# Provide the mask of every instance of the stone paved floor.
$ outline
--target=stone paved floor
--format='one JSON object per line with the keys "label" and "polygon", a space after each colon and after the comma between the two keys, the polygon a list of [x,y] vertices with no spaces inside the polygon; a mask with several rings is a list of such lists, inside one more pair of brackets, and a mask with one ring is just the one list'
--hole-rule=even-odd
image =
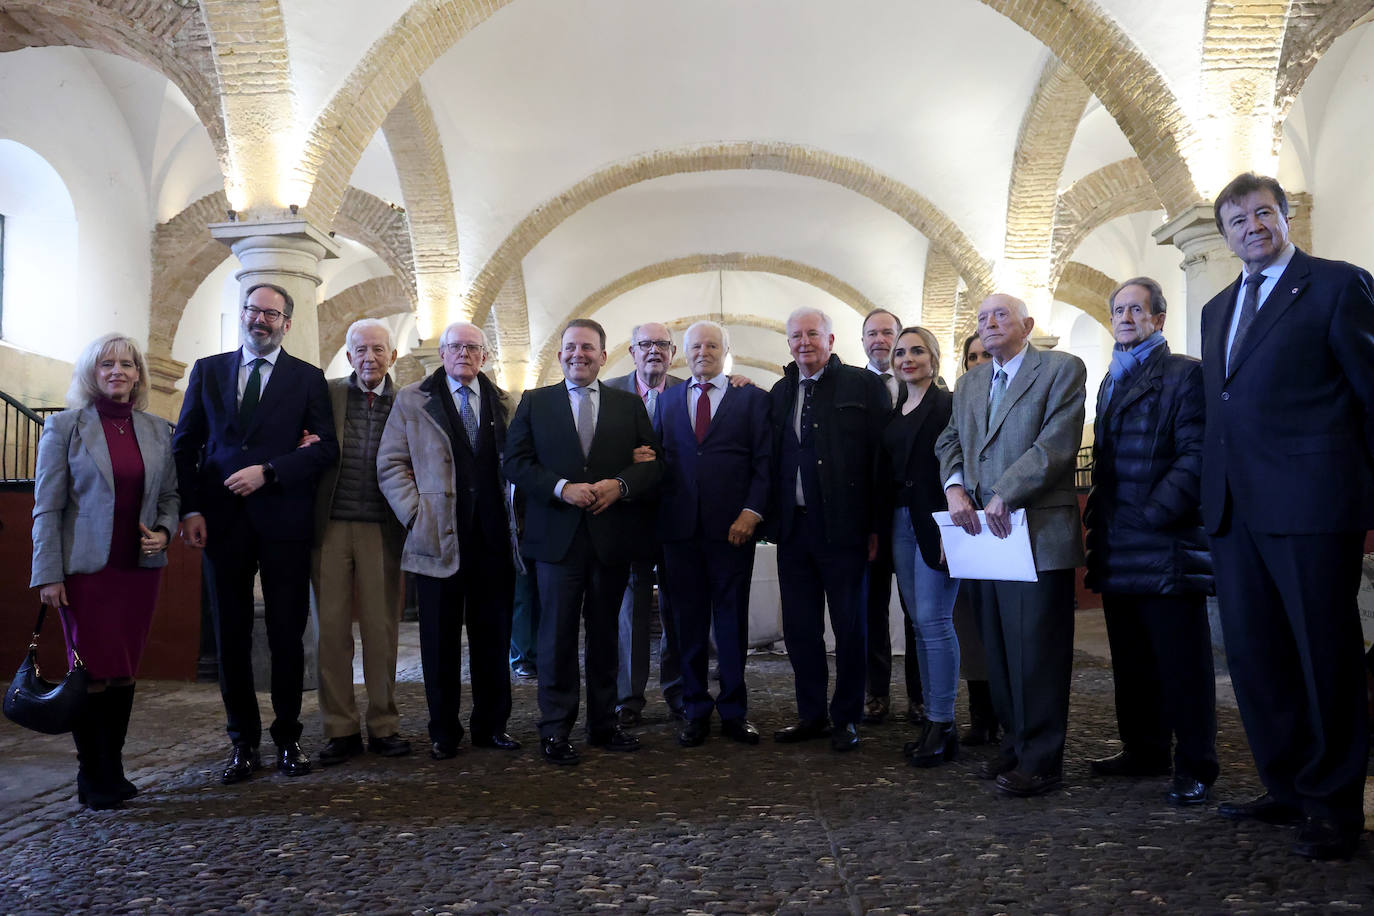
{"label": "stone paved floor", "polygon": [[[218,694],[213,685],[150,682],[140,685],[127,757],[141,795],[119,812],[87,812],[75,803],[70,738],[35,736],[0,722],[0,913],[570,913],[616,910],[641,913],[1269,913],[1301,910],[1374,911],[1374,877],[1368,840],[1353,863],[1311,863],[1288,854],[1289,830],[1223,821],[1212,809],[1180,811],[1162,803],[1165,780],[1113,781],[1090,776],[1086,759],[1115,751],[1110,672],[1102,658],[1081,650],[1076,658],[1065,789],[1040,800],[1005,799],[971,773],[991,752],[970,752],[945,767],[917,772],[901,760],[900,747],[912,731],[900,722],[866,729],[858,752],[837,756],[825,745],[741,747],[716,736],[702,748],[679,751],[660,699],[651,700],[639,754],[586,751],[581,767],[562,769],[543,764],[534,746],[534,686],[517,682],[512,731],[528,745],[514,754],[465,748],[456,760],[363,758],[292,781],[271,773],[227,789],[216,782],[224,747]],[[782,656],[758,655],[749,661],[753,720],[767,733],[793,718],[790,669]],[[1258,789],[1235,711],[1224,705],[1220,722],[1221,798],[1249,795]],[[410,624],[399,692],[406,734],[423,736],[424,704]],[[315,700],[309,695],[305,747],[313,753],[321,743]]]}

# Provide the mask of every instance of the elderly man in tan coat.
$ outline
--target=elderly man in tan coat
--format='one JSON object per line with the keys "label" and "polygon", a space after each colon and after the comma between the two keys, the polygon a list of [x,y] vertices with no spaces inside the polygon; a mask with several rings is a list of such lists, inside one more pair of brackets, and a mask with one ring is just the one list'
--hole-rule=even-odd
{"label": "elderly man in tan coat", "polygon": [[399,391],[376,457],[380,487],[407,533],[400,566],[416,576],[421,650],[433,759],[455,757],[464,731],[459,719],[462,628],[467,627],[473,700],[469,723],[474,746],[513,750],[521,745],[505,732],[512,702],[507,662],[515,572],[521,566],[508,491],[500,472],[505,447],[509,397],[480,371],[486,360],[487,342],[480,327],[460,321],[445,329],[439,343],[443,366],[428,377]]}

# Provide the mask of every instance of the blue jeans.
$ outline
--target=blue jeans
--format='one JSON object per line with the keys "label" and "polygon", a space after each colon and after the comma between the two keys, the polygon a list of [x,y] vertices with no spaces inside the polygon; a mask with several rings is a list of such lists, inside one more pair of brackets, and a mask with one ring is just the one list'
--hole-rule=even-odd
{"label": "blue jeans", "polygon": [[953,722],[960,662],[959,646],[953,623],[953,609],[960,583],[945,572],[930,568],[922,559],[908,508],[896,507],[893,523],[893,563],[899,588],[915,630],[916,645],[906,650],[918,652],[922,685],[928,719],[938,722]]}

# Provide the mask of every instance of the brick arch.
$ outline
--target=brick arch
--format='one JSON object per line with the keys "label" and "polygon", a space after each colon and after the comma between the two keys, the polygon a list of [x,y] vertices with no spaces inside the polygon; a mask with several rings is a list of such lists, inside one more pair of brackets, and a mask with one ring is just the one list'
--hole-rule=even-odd
{"label": "brick arch", "polygon": [[1111,327],[1107,303],[1107,298],[1116,287],[1118,282],[1107,275],[1079,262],[1068,262],[1063,269],[1054,293],[1055,299],[1073,306],[1096,320],[1110,332]]}
{"label": "brick arch", "polygon": [[413,305],[402,283],[394,275],[370,279],[350,286],[320,304],[318,312],[319,343],[321,364],[325,365],[344,344],[346,331],[353,322],[362,318],[380,318],[411,311]]}
{"label": "brick arch", "polygon": [[218,158],[224,174],[230,160],[220,99],[220,84],[207,26],[196,4],[186,7],[170,3],[149,3],[144,0],[6,0],[0,13],[0,53],[28,47],[72,46],[102,51],[129,59],[161,73],[183,93],[207,131]]}
{"label": "brick arch", "polygon": [[1374,5],[1370,0],[1336,0],[1325,4],[1292,3],[1289,10],[1277,68],[1278,76],[1274,86],[1274,105],[1276,124],[1281,127],[1315,66],[1334,41],[1370,15]]}
{"label": "brick arch", "polygon": [[438,58],[469,32],[512,0],[416,0],[369,49],[312,125],[294,179],[310,191],[305,207],[313,219],[329,227],[341,205],[350,178],[366,146],[404,94]]}
{"label": "brick arch", "polygon": [[[786,335],[786,326],[784,321],[753,314],[727,314],[723,317],[718,313],[703,313],[690,316],[680,317],[664,323],[674,335],[679,351],[671,363],[671,368],[682,368],[686,365],[682,347],[682,334],[694,323],[705,320],[714,321],[725,326],[728,330],[732,328],[755,328],[777,334],[785,339]],[[614,359],[628,351],[630,341],[628,337],[610,346],[607,351]],[[549,375],[550,367],[545,367],[544,375]]]}
{"label": "brick arch", "polygon": [[406,211],[362,190],[350,186],[345,193],[340,210],[334,222],[334,228],[337,233],[365,245],[383,260],[402,284],[410,301],[414,304],[417,300],[414,258]]}
{"label": "brick arch", "polygon": [[656,263],[628,273],[595,291],[575,306],[556,323],[532,363],[533,378],[542,378],[554,364],[562,329],[573,318],[590,316],[616,298],[649,283],[678,276],[728,270],[772,273],[792,278],[816,287],[846,303],[862,316],[877,306],[853,287],[830,274],[800,262],[771,256],[732,252],[720,254],[697,254]]}
{"label": "brick arch", "polygon": [[741,142],[658,151],[624,160],[594,174],[531,211],[492,254],[467,291],[467,307],[475,322],[481,324],[506,278],[539,242],[570,216],[600,198],[640,182],[683,173],[754,169],[775,171],[831,182],[860,194],[900,216],[929,240],[931,248],[946,253],[970,287],[981,290],[992,289],[991,268],[959,227],[921,194],[861,161],[797,144]]}
{"label": "brick arch", "polygon": [[1078,180],[1061,194],[1056,210],[1053,249],[1053,263],[1049,287],[1055,289],[1064,266],[1080,244],[1092,231],[1113,219],[1133,213],[1162,209],[1162,204],[1144,168],[1137,159],[1126,159],[1108,165]]}
{"label": "brick arch", "polygon": [[1094,0],[981,0],[990,8],[1000,13],[1047,46],[1052,53],[1079,75],[1121,128],[1153,182],[1165,210],[1174,216],[1200,199],[1189,158],[1198,154],[1201,141],[1165,78],[1124,31]]}

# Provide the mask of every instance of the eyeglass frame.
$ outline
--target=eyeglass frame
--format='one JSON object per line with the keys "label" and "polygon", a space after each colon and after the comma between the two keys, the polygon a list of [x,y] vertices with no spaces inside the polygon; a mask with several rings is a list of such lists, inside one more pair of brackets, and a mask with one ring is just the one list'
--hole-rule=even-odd
{"label": "eyeglass frame", "polygon": [[261,317],[267,319],[269,323],[274,324],[283,319],[289,319],[290,316],[284,312],[276,309],[264,309],[251,305],[245,303],[241,308],[243,312],[248,313],[251,318],[256,318]]}
{"label": "eyeglass frame", "polygon": [[655,348],[665,352],[670,351],[674,345],[671,340],[661,339],[655,339],[633,342],[631,346],[645,353],[651,352]]}
{"label": "eyeglass frame", "polygon": [[479,343],[469,343],[453,342],[451,341],[440,344],[438,349],[440,353],[449,352],[459,352],[471,355],[476,355],[485,352],[485,346]]}

